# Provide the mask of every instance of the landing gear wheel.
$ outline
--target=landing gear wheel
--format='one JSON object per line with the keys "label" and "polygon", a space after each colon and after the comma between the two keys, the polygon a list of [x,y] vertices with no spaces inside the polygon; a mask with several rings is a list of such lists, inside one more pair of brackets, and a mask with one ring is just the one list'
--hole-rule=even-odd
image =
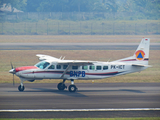
{"label": "landing gear wheel", "polygon": [[71,92],[75,92],[77,89],[78,88],[74,85],[70,85],[69,88],[70,93]]}
{"label": "landing gear wheel", "polygon": [[24,91],[25,87],[20,85],[18,88],[19,91]]}
{"label": "landing gear wheel", "polygon": [[58,90],[63,91],[66,87],[64,83],[59,83],[57,86]]}

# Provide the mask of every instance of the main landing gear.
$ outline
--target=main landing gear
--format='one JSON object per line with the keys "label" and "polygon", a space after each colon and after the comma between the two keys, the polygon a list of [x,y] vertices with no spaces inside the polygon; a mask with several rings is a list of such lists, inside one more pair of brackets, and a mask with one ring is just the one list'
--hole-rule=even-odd
{"label": "main landing gear", "polygon": [[[71,83],[71,84],[68,89],[70,92],[74,92],[78,89],[77,88],[74,84],[74,80],[72,78]],[[63,80],[63,82],[58,84],[57,86],[58,90],[62,91],[66,88],[68,87],[66,86],[65,85],[65,81],[67,80]]]}
{"label": "main landing gear", "polygon": [[66,88],[68,87],[66,86],[65,86],[64,82],[65,84],[65,80],[63,80],[63,82],[58,84],[57,86],[58,90],[62,91]]}

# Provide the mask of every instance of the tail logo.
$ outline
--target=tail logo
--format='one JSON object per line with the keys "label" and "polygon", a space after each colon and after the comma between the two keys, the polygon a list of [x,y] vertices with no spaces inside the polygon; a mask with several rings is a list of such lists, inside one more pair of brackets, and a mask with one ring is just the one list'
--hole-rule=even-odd
{"label": "tail logo", "polygon": [[145,55],[144,51],[140,50],[139,50],[134,54],[136,55],[136,59],[140,61],[144,60]]}

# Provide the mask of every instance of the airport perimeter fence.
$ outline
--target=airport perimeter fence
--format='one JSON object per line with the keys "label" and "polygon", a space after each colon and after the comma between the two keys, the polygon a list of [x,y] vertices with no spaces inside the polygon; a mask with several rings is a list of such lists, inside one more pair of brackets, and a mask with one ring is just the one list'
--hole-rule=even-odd
{"label": "airport perimeter fence", "polygon": [[60,22],[55,23],[50,22],[42,23],[35,22],[31,22],[11,23],[7,22],[3,23],[0,23],[0,34],[9,35],[82,35],[80,34],[85,35],[145,35],[160,34],[160,24],[158,23],[130,23],[122,22],[124,23],[114,22],[105,22],[107,23],[101,22],[86,22],[82,21],[84,22],[64,22],[66,23]]}
{"label": "airport perimeter fence", "polygon": [[[0,17],[0,20],[8,21],[9,20],[13,21],[14,20],[34,20],[32,21],[41,20],[49,19],[64,20],[80,21],[89,20],[97,19],[116,20],[131,20],[146,19],[150,18],[151,20],[151,16],[149,16],[142,14],[134,12],[101,12],[20,12],[18,13],[11,13],[6,15],[2,13],[0,13],[3,17],[2,20]],[[159,15],[157,14],[155,14],[154,17],[154,19],[159,19]]]}
{"label": "airport perimeter fence", "polygon": [[[0,34],[11,35],[141,35],[156,34],[160,34],[160,21],[158,20],[117,20],[114,18],[120,18],[126,15],[130,16],[131,19],[131,13],[120,14],[99,13],[18,13],[16,14],[10,15],[6,15],[3,19],[0,24]],[[91,19],[96,17],[98,18],[100,19]]]}

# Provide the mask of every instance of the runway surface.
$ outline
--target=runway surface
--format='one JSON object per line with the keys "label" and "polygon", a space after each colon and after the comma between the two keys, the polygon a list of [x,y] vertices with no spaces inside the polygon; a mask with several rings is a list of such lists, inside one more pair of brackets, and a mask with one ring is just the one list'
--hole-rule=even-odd
{"label": "runway surface", "polygon": [[[43,84],[33,83],[34,84],[25,83],[25,92],[19,92],[17,88],[19,84],[12,86],[12,84],[0,84],[0,110],[4,110],[15,109],[13,110],[24,109],[22,110],[30,109],[35,110],[56,109],[115,109],[132,108],[130,109],[137,108],[160,108],[160,83],[94,83],[96,84],[88,83],[77,83],[78,91],[75,93],[71,93],[67,90],[63,91],[58,91],[56,87],[58,85],[54,83]],[[76,111],[68,112],[64,111],[60,112],[54,112],[50,111],[46,112],[42,111],[43,112],[0,112],[0,117],[3,118],[63,118],[86,117],[160,117],[160,110],[141,110],[127,111],[95,111],[83,112],[85,111],[80,112]],[[65,84],[68,86],[70,84]]]}
{"label": "runway surface", "polygon": [[[0,43],[0,50],[134,50],[138,47],[139,43]],[[150,50],[160,50],[160,43],[151,43]]]}

